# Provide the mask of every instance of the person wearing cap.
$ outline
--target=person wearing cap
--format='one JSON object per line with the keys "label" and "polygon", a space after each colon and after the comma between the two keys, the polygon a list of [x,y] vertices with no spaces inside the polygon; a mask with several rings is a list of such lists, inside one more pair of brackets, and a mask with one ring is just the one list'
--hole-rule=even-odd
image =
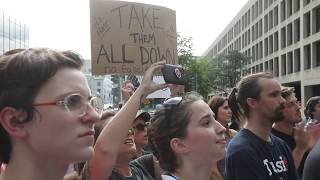
{"label": "person wearing cap", "polygon": [[[152,64],[145,73],[141,84],[119,111],[103,128],[94,146],[94,156],[88,163],[88,176],[82,176],[82,179],[98,180],[115,179],[131,179],[152,180],[153,178],[149,172],[147,172],[141,167],[130,165],[130,162],[135,155],[135,145],[133,136],[132,125],[142,102],[149,94],[157,90],[168,87],[168,84],[157,84],[152,81],[152,77],[155,71],[162,69],[165,63],[166,62],[163,61]],[[124,90],[123,86],[122,90]]]}
{"label": "person wearing cap", "polygon": [[139,111],[133,123],[133,127],[135,130],[134,139],[136,146],[136,158],[146,154],[149,154],[149,152],[143,149],[145,148],[148,143],[147,128],[148,125],[151,117],[149,113],[148,112],[140,111]]}

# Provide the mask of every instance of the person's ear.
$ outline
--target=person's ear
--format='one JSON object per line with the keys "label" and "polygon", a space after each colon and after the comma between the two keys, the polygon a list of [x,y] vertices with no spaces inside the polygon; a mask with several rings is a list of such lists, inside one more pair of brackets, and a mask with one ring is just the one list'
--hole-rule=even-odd
{"label": "person's ear", "polygon": [[173,138],[172,140],[171,138],[170,145],[173,151],[174,152],[178,154],[185,154],[189,152],[189,147],[188,149],[187,145],[183,142],[184,141],[178,138]]}
{"label": "person's ear", "polygon": [[248,106],[252,108],[256,108],[258,105],[258,101],[256,99],[252,98],[247,98],[246,103],[247,101]]}
{"label": "person's ear", "polygon": [[19,138],[23,138],[26,137],[27,133],[26,129],[25,128],[25,123],[21,123],[26,117],[26,113],[23,111],[16,110],[15,108],[9,107],[4,107],[0,112],[0,123],[2,126],[7,132],[9,134],[12,136]]}

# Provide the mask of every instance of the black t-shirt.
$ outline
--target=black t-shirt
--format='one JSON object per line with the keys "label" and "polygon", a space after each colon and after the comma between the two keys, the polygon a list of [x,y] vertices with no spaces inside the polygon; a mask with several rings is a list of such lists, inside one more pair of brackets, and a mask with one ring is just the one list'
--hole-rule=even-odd
{"label": "black t-shirt", "polygon": [[[116,172],[117,171],[112,171],[112,173],[108,180],[154,180],[154,174],[153,159],[152,154],[148,154],[140,157],[137,159],[130,162],[130,166],[132,174],[132,176],[123,176]],[[90,180],[87,163],[86,164],[83,169],[81,174],[82,178],[82,180]]]}
{"label": "black t-shirt", "polygon": [[300,179],[295,168],[293,160],[290,149],[285,143],[285,142],[275,136],[271,135],[271,142],[267,142],[263,140],[254,134],[250,131],[246,129],[242,129],[230,142],[228,146],[226,160],[226,179],[229,180],[298,180]]}
{"label": "black t-shirt", "polygon": [[[272,128],[272,134],[278,137],[287,143],[287,145],[291,148],[291,152],[295,149],[296,145],[295,141],[293,137],[293,136],[288,135],[277,130]],[[300,177],[302,177],[303,173],[303,169],[304,167],[305,161],[309,153],[309,151],[308,151],[306,152],[305,152],[302,158],[298,168],[298,172]]]}
{"label": "black t-shirt", "polygon": [[319,168],[320,162],[320,143],[318,143],[311,151],[308,156],[306,160],[304,168],[304,172],[302,180],[319,180],[320,178],[320,172]]}

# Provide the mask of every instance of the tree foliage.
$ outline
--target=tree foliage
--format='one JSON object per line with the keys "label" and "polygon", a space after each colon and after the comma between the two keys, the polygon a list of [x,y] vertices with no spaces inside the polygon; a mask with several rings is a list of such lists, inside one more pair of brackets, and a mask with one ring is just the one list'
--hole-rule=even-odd
{"label": "tree foliage", "polygon": [[231,51],[227,54],[221,54],[217,56],[213,59],[212,60],[209,66],[210,72],[211,72],[209,75],[209,79],[211,79],[213,84],[216,89],[225,90],[226,90],[235,86],[236,84],[240,79],[241,75],[241,71],[243,67],[245,61],[249,60],[248,59],[245,55],[238,51]]}
{"label": "tree foliage", "polygon": [[178,34],[178,59],[179,57],[178,63],[184,67],[185,67],[187,74],[187,82],[188,82],[185,86],[185,91],[196,91],[202,95],[202,96],[206,97],[211,90],[212,88],[211,83],[208,77],[208,68],[209,62],[207,59],[197,58],[193,56],[193,48],[192,37],[186,36],[184,36],[180,34]]}

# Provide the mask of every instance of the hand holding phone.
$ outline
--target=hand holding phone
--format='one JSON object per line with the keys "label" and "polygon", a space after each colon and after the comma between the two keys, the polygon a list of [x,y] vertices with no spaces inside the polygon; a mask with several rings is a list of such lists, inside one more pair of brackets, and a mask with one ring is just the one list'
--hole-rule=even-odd
{"label": "hand holding phone", "polygon": [[186,83],[186,78],[185,69],[182,67],[177,65],[165,64],[163,70],[162,68],[162,72],[165,82],[168,84],[174,84],[185,85]]}

